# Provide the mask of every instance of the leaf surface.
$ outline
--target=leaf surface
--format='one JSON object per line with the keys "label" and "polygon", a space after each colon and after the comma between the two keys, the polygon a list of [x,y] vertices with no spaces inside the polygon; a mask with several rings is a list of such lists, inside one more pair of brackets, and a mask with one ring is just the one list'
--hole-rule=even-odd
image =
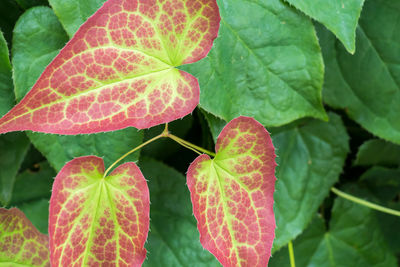
{"label": "leaf surface", "polygon": [[148,158],[141,157],[140,166],[143,173],[148,180],[151,201],[150,214],[151,219],[149,235],[146,245],[147,250],[149,251],[148,256],[143,266],[147,267],[172,266],[196,267],[221,266],[212,254],[203,249],[198,239],[198,232],[196,228],[196,222],[193,216],[189,192],[185,183],[185,177],[174,169],[158,161]]}
{"label": "leaf surface", "polygon": [[[334,267],[350,266],[359,267],[369,266],[386,267],[393,267],[397,266],[395,258],[385,242],[374,211],[368,208],[341,198],[336,198],[332,212],[332,217],[329,223],[329,231],[325,229],[324,220],[320,217],[315,217],[311,224],[304,233],[297,238],[293,243],[296,262],[296,266],[302,267],[309,266]],[[287,249],[283,249],[272,256],[270,267],[290,266],[289,262]]]}
{"label": "leaf surface", "polygon": [[218,32],[219,24],[218,6],[214,0],[202,2],[182,1],[151,1],[109,0],[83,25],[55,59],[49,65],[31,90],[22,101],[0,120],[0,132],[27,130],[64,134],[92,133],[104,131],[111,131],[128,127],[145,128],[177,119],[191,112],[198,103],[199,87],[196,78],[189,74],[174,68],[180,65],[194,62],[206,56]]}
{"label": "leaf surface", "polygon": [[93,156],[77,158],[67,163],[59,173],[54,182],[50,204],[49,227],[51,262],[53,266],[71,266],[75,264],[82,266],[116,265],[121,266],[140,266],[145,259],[146,251],[143,246],[146,240],[149,227],[149,191],[145,180],[136,164],[129,162],[119,166],[108,176],[103,179],[104,169],[103,159]]}
{"label": "leaf surface", "polygon": [[349,116],[367,130],[377,136],[400,145],[400,104],[400,55],[396,44],[400,43],[400,35],[397,30],[400,26],[400,1],[379,0],[377,1],[367,1],[364,6],[357,30],[357,52],[352,56],[336,41],[334,36],[320,27],[318,31],[326,67],[326,73],[324,87],[324,101],[332,107],[345,109]]}
{"label": "leaf surface", "polygon": [[400,166],[400,146],[383,140],[377,139],[373,139],[367,141],[360,146],[354,164],[357,165],[374,165],[395,166]]}
{"label": "leaf surface", "polygon": [[364,1],[365,0],[348,0],[344,1],[330,0],[285,0],[312,18],[318,21],[331,31],[333,32],[346,48],[348,52],[353,53],[355,52],[355,33],[358,21]]}
{"label": "leaf surface", "polygon": [[[19,20],[14,31],[13,60],[15,91],[18,100],[20,100],[29,90],[41,73],[66,42],[68,38],[61,26],[52,10],[46,7],[35,7],[24,13]],[[93,154],[103,156],[106,165],[110,165],[123,154],[126,153],[129,147],[134,147],[140,144],[144,134],[132,128],[122,130],[108,133],[102,133],[94,135],[66,136],[49,135],[27,132],[30,139],[37,149],[47,158],[50,163],[56,170],[60,170],[66,162],[71,160],[76,157]],[[135,153],[124,159],[125,162],[138,160],[139,153]],[[32,42],[36,45],[32,46]]]}
{"label": "leaf surface", "polygon": [[[29,142],[25,135],[21,133],[10,133],[5,135],[0,135],[0,205],[6,205],[10,201],[12,190],[17,172],[29,147]],[[10,107],[12,107],[14,103],[14,98],[12,88],[13,88],[11,74],[11,66],[9,58],[9,53],[7,44],[1,31],[0,32],[0,116],[4,115]]]}
{"label": "leaf surface", "polygon": [[101,7],[107,0],[88,0],[84,1],[68,0],[49,0],[49,3],[66,31],[71,38],[83,23]]}
{"label": "leaf surface", "polygon": [[184,66],[184,69],[198,77],[201,88],[200,106],[207,111],[227,121],[242,115],[253,117],[266,126],[279,126],[305,116],[309,116],[322,119],[327,119],[326,115],[321,102],[321,92],[324,72],[321,53],[312,23],[308,18],[279,0],[263,0],[259,1],[245,0],[220,0],[221,26],[218,37],[208,57],[192,65]]}
{"label": "leaf surface", "polygon": [[9,210],[0,207],[0,265],[5,266],[50,266],[49,260],[48,237],[38,231],[20,210],[13,208]]}
{"label": "leaf surface", "polygon": [[0,30],[0,116],[3,116],[14,104],[14,97],[12,89],[13,87],[12,81],[11,66],[9,56],[9,52],[6,41],[4,38],[3,34]]}
{"label": "leaf surface", "polygon": [[349,137],[341,120],[336,114],[330,113],[329,115],[330,119],[329,123],[315,120],[312,120],[304,124],[292,125],[283,128],[271,130],[274,144],[277,149],[278,156],[277,161],[278,165],[276,173],[278,180],[276,186],[276,191],[274,195],[275,203],[274,209],[277,221],[276,238],[274,241],[274,251],[285,245],[301,233],[308,225],[324,198],[328,196],[332,185],[338,181],[339,176],[342,171],[349,148]]}
{"label": "leaf surface", "polygon": [[276,166],[274,148],[268,133],[262,125],[252,118],[246,117],[240,117],[229,122],[219,136],[216,146],[216,157],[212,159],[206,155],[201,155],[190,165],[187,175],[187,183],[190,191],[194,214],[198,222],[198,227],[200,234],[200,241],[204,247],[216,256],[223,266],[267,266],[274,237],[275,221],[273,210],[273,196],[275,181],[274,171]]}

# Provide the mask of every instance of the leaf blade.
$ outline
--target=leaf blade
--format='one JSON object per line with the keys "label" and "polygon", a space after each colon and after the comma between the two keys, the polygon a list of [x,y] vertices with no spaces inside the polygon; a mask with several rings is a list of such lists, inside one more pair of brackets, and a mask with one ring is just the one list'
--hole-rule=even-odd
{"label": "leaf blade", "polygon": [[[52,264],[68,265],[73,263],[86,264],[110,263],[115,264],[140,266],[145,259],[146,253],[144,246],[149,226],[149,194],[146,181],[135,163],[126,163],[118,167],[107,177],[103,179],[104,167],[103,159],[93,156],[88,156],[75,159],[66,164],[57,176],[53,188],[53,192],[50,202],[49,227],[50,243],[50,256]],[[75,257],[70,257],[72,252]]]}
{"label": "leaf blade", "polygon": [[[197,61],[208,53],[217,34],[219,26],[218,8],[214,0],[209,0],[198,6],[192,6],[193,2],[181,1],[174,5],[170,2],[144,2],[121,0],[109,0],[85,23],[46,69],[27,96],[10,112],[0,120],[0,132],[23,130],[29,130],[63,134],[91,133],[116,130],[132,126],[139,128],[146,128],[180,118],[192,111],[199,101],[199,88],[196,78],[173,67]],[[159,72],[159,81],[150,80],[147,76]],[[162,70],[166,70],[166,75],[161,75]]]}
{"label": "leaf blade", "polygon": [[242,263],[254,266],[265,266],[268,262],[274,237],[275,221],[272,207],[273,202],[275,158],[274,149],[268,133],[261,124],[251,118],[245,117],[239,117],[228,124],[221,133],[216,145],[217,156],[212,160],[206,155],[201,155],[190,165],[187,175],[187,182],[191,196],[193,207],[193,211],[197,220],[201,244],[218,258],[223,266],[236,266]]}
{"label": "leaf blade", "polygon": [[20,210],[13,208],[9,210],[0,207],[0,252],[0,262],[7,262],[11,265],[32,266],[50,266],[49,261],[48,237],[38,231]]}

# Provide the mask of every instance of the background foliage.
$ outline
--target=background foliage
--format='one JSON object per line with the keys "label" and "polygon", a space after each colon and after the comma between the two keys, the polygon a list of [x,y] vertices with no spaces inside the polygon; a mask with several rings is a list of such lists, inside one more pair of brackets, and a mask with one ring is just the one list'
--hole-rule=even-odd
{"label": "background foliage", "polygon": [[[289,266],[286,244],[293,239],[297,266],[397,266],[400,256],[400,218],[370,210],[329,193],[332,186],[354,195],[394,209],[400,209],[400,34],[400,2],[388,0],[317,1],[275,0],[218,0],[222,19],[219,35],[208,57],[198,62],[180,67],[199,78],[201,93],[200,106],[193,114],[170,124],[170,131],[177,135],[211,150],[220,131],[226,122],[239,115],[254,116],[271,132],[278,159],[275,210],[277,222],[276,236],[270,266]],[[113,132],[90,135],[64,136],[33,133],[11,133],[0,136],[0,202],[3,207],[19,207],[42,233],[47,233],[48,202],[53,179],[57,171],[68,161],[76,157],[91,154],[103,157],[107,166],[129,149],[160,132],[160,126],[141,131],[131,128]],[[1,117],[28,92],[46,66],[85,20],[102,4],[105,0],[2,0],[0,4],[0,109]],[[200,246],[184,177],[188,166],[196,155],[167,139],[151,144],[125,161],[137,161],[149,183],[151,199],[151,229],[146,247],[149,251],[145,266],[219,266],[218,262]]]}

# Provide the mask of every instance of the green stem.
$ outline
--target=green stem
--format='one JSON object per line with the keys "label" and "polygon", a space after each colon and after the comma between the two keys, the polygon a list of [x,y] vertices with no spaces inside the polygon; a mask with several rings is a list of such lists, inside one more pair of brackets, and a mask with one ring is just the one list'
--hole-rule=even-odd
{"label": "green stem", "polygon": [[289,241],[288,246],[289,255],[290,261],[290,265],[291,267],[295,267],[295,259],[294,254],[293,245],[292,241]]}
{"label": "green stem", "polygon": [[400,211],[395,210],[378,205],[364,200],[353,196],[344,192],[341,191],[334,187],[332,187],[331,190],[333,192],[339,196],[356,203],[382,212],[397,216],[400,216]]}
{"label": "green stem", "polygon": [[150,139],[138,146],[129,151],[122,156],[118,159],[109,167],[108,167],[103,176],[103,178],[105,178],[111,169],[119,162],[131,154],[154,141],[160,138],[168,136],[168,124],[166,124],[165,127],[164,131],[160,134]]}
{"label": "green stem", "polygon": [[167,137],[168,137],[180,144],[190,149],[195,151],[199,151],[203,153],[207,154],[213,157],[217,156],[216,155],[215,153],[198,146],[195,145],[174,135],[168,133]]}

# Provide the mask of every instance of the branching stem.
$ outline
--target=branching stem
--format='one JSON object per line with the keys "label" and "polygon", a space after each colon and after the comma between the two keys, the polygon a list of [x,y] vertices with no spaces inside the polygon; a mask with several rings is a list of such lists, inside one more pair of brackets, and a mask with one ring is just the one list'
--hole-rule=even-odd
{"label": "branching stem", "polygon": [[339,196],[356,203],[367,207],[373,209],[386,213],[397,216],[400,216],[400,211],[395,210],[378,205],[367,201],[356,197],[341,191],[334,187],[333,188],[332,186],[331,191]]}
{"label": "branching stem", "polygon": [[179,144],[199,154],[205,153],[213,157],[215,157],[216,154],[210,151],[198,146],[191,143],[174,135],[169,133],[168,128],[168,124],[165,124],[165,127],[162,133],[150,139],[138,146],[129,151],[123,155],[108,167],[106,171],[104,173],[103,178],[105,178],[112,168],[122,160],[131,154],[142,148],[147,145],[155,141],[160,138],[167,137],[173,140]]}

